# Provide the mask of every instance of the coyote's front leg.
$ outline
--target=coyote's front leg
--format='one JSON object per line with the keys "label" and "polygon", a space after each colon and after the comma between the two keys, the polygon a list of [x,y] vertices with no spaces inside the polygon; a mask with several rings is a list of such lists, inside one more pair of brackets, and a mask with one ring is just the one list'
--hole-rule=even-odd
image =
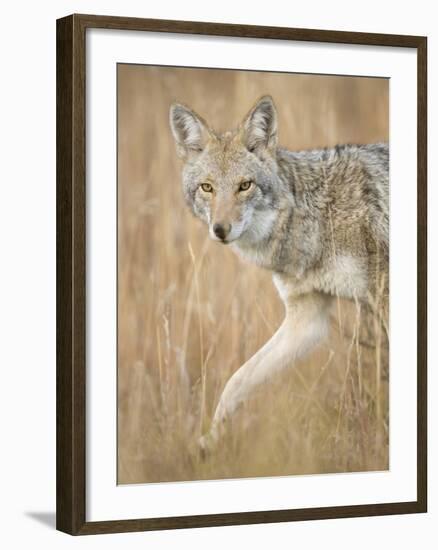
{"label": "coyote's front leg", "polygon": [[326,335],[328,324],[329,308],[331,300],[329,296],[319,293],[314,292],[287,299],[286,306],[286,316],[282,324],[277,331],[265,345],[240,368],[233,375],[226,384],[216,409],[210,430],[199,442],[203,450],[211,449],[217,441],[224,421],[231,417],[239,406],[247,400],[254,389],[270,379],[273,374],[292,365],[294,361],[302,357],[309,351]]}

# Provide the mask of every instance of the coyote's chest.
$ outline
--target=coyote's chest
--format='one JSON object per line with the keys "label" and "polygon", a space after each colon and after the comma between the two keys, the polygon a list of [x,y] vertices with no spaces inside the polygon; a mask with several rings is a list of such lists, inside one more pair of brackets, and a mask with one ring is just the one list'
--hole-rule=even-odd
{"label": "coyote's chest", "polygon": [[313,268],[304,269],[301,262],[294,266],[293,255],[291,253],[291,263],[279,269],[272,257],[272,251],[269,246],[251,246],[245,247],[233,245],[235,252],[245,260],[258,266],[274,272],[274,281],[283,300],[289,296],[294,296],[316,291],[322,292],[329,295],[362,300],[366,298],[368,287],[368,279],[366,259],[347,254],[339,254],[330,260],[326,259],[323,264]]}
{"label": "coyote's chest", "polygon": [[244,260],[257,266],[266,269],[273,270],[272,259],[269,248],[265,246],[261,245],[255,246],[242,246],[241,242],[239,245],[233,243],[232,246],[233,250]]}
{"label": "coyote's chest", "polygon": [[281,298],[286,303],[288,299],[299,295],[303,295],[314,291],[318,291],[333,296],[338,296],[343,298],[363,300],[367,298],[368,282],[366,263],[362,259],[347,255],[339,255],[331,262],[326,266],[308,270],[302,277],[294,277],[293,275],[275,274],[273,279]]}
{"label": "coyote's chest", "polygon": [[350,298],[362,300],[366,298],[368,285],[367,268],[365,260],[349,255],[338,255],[334,259],[327,267],[315,271],[309,275],[309,283],[316,289],[331,295],[346,298]]}

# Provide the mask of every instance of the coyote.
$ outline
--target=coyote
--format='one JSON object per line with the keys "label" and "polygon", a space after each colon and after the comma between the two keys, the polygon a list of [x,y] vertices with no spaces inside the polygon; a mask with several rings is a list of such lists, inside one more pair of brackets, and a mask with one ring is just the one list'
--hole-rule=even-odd
{"label": "coyote", "polygon": [[389,149],[386,143],[363,145],[340,145],[333,148],[294,152],[279,147],[277,141],[277,113],[271,96],[263,96],[252,108],[237,129],[220,135],[209,126],[206,121],[185,105],[174,103],[170,109],[170,124],[178,155],[183,161],[182,177],[184,197],[193,213],[207,224],[211,238],[230,247],[244,259],[272,272],[274,282],[285,307],[285,319],[273,337],[229,379],[218,403],[209,432],[199,442],[204,450],[213,446],[220,436],[221,427],[249,397],[253,389],[270,379],[272,374],[288,367],[316,346],[327,334],[332,302],[337,297],[345,298],[377,308],[378,296],[388,297],[389,229]]}

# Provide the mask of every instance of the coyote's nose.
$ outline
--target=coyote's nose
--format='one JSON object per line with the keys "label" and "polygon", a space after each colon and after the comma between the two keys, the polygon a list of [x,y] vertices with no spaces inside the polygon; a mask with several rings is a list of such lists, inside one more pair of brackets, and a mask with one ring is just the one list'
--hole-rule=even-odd
{"label": "coyote's nose", "polygon": [[231,225],[229,224],[215,223],[213,226],[213,231],[218,238],[224,241],[229,234],[231,230]]}

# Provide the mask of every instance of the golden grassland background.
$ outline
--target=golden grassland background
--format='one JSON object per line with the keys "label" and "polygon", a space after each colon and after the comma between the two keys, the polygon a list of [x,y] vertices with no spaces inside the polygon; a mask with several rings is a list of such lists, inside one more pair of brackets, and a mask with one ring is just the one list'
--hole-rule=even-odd
{"label": "golden grassland background", "polygon": [[242,262],[229,248],[209,240],[206,228],[190,214],[181,196],[180,169],[168,123],[169,105],[176,100],[190,105],[219,132],[234,127],[261,95],[272,94],[278,110],[280,145],[292,149],[332,146],[339,143],[369,143],[389,139],[389,84],[385,79],[118,65],[118,483],[129,483],[375,470],[388,469],[388,341],[378,321],[349,303],[339,303],[335,310],[330,337],[319,349],[265,386],[239,413],[217,450],[204,459],[198,454],[197,439],[207,428],[227,378],[271,336],[282,320],[283,307],[267,272]]}

